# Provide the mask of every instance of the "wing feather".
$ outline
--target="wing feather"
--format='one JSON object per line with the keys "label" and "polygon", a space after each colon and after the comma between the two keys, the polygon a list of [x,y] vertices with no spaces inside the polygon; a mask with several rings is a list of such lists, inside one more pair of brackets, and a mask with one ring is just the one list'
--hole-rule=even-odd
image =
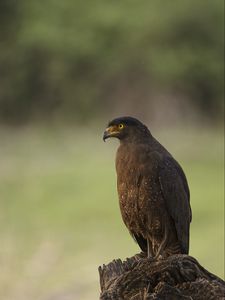
{"label": "wing feather", "polygon": [[161,163],[159,167],[159,179],[163,196],[165,200],[167,209],[169,214],[174,221],[178,239],[183,253],[188,253],[189,249],[189,230],[191,219],[190,194],[186,178],[184,173],[182,169],[178,163],[171,157],[166,157]]}

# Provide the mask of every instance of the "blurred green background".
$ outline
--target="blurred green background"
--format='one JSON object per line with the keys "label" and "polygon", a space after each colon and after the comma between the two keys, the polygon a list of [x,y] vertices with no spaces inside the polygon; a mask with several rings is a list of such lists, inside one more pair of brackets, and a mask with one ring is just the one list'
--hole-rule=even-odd
{"label": "blurred green background", "polygon": [[117,199],[114,159],[118,142],[102,143],[102,134],[109,119],[123,115],[132,115],[144,121],[150,128],[153,134],[175,157],[182,165],[189,181],[193,214],[190,254],[198,259],[201,264],[210,271],[224,278],[224,185],[223,88],[224,84],[223,73],[224,66],[223,55],[223,1],[188,0],[168,2],[158,1],[57,1],[0,0],[0,98],[0,244],[0,298],[6,300],[69,300],[80,299],[84,300],[99,299],[98,266],[115,258],[123,258],[131,256],[139,251],[122,222]]}

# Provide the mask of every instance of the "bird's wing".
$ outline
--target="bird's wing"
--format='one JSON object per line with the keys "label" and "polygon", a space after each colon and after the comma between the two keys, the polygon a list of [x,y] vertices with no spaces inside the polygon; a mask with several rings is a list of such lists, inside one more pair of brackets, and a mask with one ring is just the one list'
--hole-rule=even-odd
{"label": "bird's wing", "polygon": [[183,253],[188,253],[189,247],[189,228],[191,220],[191,216],[190,197],[189,190],[187,182],[185,175],[183,171],[177,162],[171,157],[167,157],[163,160],[162,160],[159,166],[159,179],[163,196],[165,200],[168,212],[174,221],[178,239]]}

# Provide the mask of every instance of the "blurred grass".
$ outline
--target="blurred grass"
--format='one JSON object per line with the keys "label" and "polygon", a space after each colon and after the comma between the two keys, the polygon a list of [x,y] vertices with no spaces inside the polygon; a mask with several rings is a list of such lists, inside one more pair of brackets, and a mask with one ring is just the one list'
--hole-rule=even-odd
{"label": "blurred grass", "polygon": [[[0,298],[5,300],[48,299],[60,300],[65,299],[98,299],[99,290],[97,266],[119,257],[123,258],[131,256],[139,251],[137,245],[133,242],[121,220],[118,204],[116,188],[116,176],[114,166],[114,157],[118,142],[102,143],[102,128],[82,129],[76,128],[26,128],[15,130],[5,128],[0,130],[1,143],[0,148],[0,206],[0,263],[1,267],[0,280]],[[223,130],[212,129],[180,128],[166,130],[158,129],[152,130],[153,134],[167,147],[182,165],[188,178],[191,192],[191,202],[193,213],[193,221],[191,227],[191,245],[190,254],[197,258],[204,267],[222,277],[224,276],[224,222],[223,185],[224,180],[223,165]]]}

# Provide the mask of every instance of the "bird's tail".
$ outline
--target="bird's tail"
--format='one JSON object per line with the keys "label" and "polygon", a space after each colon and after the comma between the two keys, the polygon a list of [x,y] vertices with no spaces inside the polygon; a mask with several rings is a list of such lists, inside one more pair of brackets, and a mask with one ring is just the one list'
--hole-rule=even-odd
{"label": "bird's tail", "polygon": [[134,239],[138,244],[142,251],[147,253],[147,240],[141,236],[140,235],[132,234],[132,235]]}

